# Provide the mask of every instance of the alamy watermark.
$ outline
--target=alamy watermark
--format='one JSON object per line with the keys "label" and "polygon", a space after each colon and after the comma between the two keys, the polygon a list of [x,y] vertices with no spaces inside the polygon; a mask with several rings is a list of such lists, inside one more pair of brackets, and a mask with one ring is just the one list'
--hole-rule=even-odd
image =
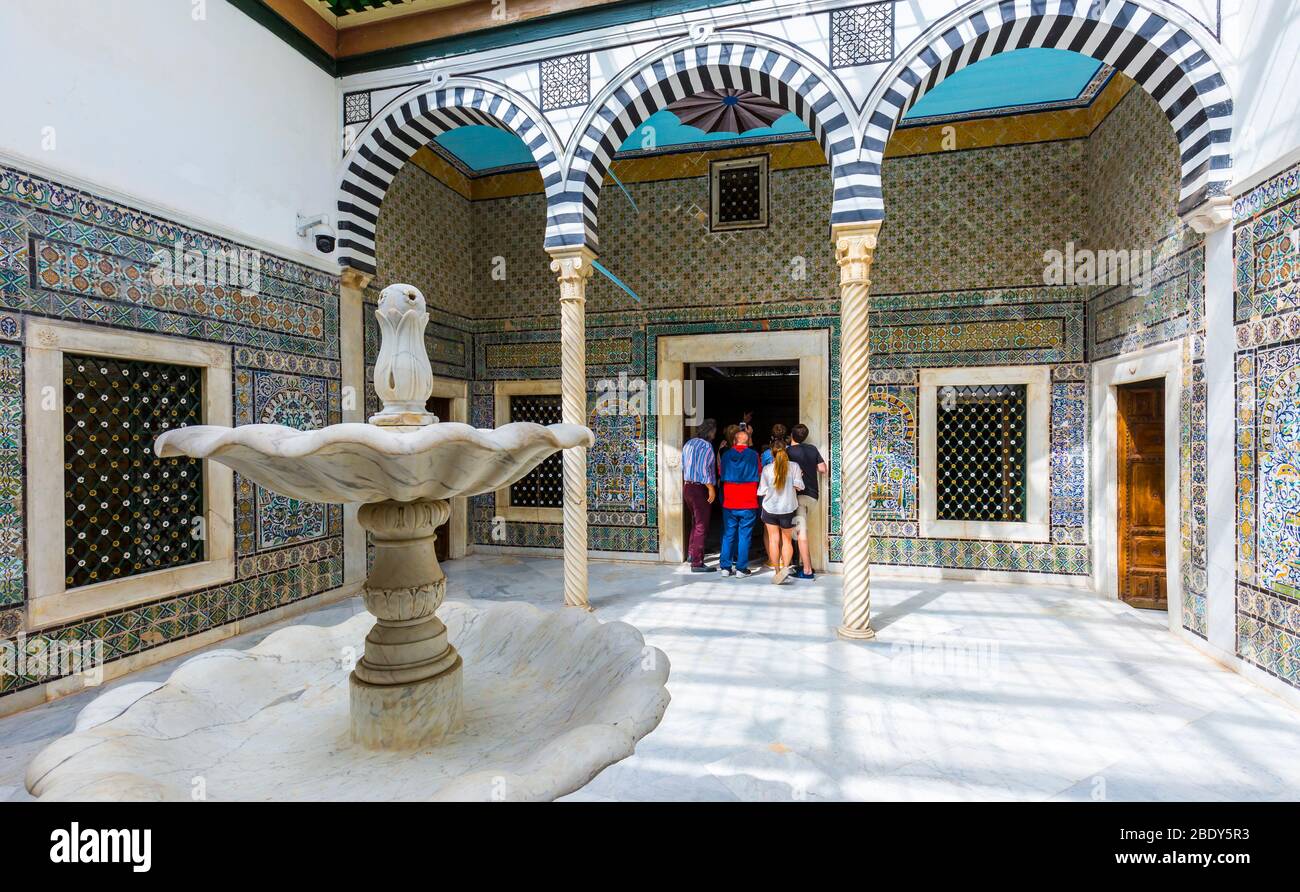
{"label": "alamy watermark", "polygon": [[175,287],[201,285],[208,288],[222,287],[236,289],[247,294],[257,294],[260,290],[261,255],[258,251],[234,246],[207,250],[196,248],[186,248],[180,240],[174,243],[171,252],[157,248],[150,257],[153,265],[151,280],[156,287]]}
{"label": "alamy watermark", "polygon": [[1043,255],[1044,266],[1043,283],[1050,286],[1100,286],[1135,285],[1134,293],[1147,294],[1153,285],[1155,267],[1152,250],[1099,249],[1077,248],[1073,241],[1066,243],[1065,250],[1049,249]]}
{"label": "alamy watermark", "polygon": [[599,416],[645,415],[653,413],[672,416],[682,416],[688,425],[697,425],[703,421],[704,393],[704,382],[700,380],[688,382],[680,380],[634,378],[622,372],[615,378],[597,380],[596,385],[595,413]]}
{"label": "alamy watermark", "polygon": [[21,634],[15,638],[0,642],[0,675],[40,679],[45,680],[76,675],[81,676],[87,687],[97,686],[103,682],[104,642],[102,638],[74,639],[65,640]]}

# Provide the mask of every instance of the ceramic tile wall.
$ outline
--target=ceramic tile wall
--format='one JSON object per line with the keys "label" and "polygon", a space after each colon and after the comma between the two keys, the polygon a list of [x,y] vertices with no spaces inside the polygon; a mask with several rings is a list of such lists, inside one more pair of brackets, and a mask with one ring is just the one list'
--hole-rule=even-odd
{"label": "ceramic tile wall", "polygon": [[1296,306],[1300,273],[1300,166],[1275,177],[1236,201],[1234,212],[1235,290],[1237,419],[1237,560],[1236,647],[1240,657],[1293,685],[1300,684],[1300,309]]}
{"label": "ceramic tile wall", "polygon": [[[27,496],[23,458],[23,341],[25,320],[46,317],[232,345],[236,423],[263,421],[306,427],[339,421],[341,376],[337,277],[272,255],[260,254],[260,285],[255,295],[221,287],[161,285],[154,283],[155,251],[173,252],[175,245],[209,252],[235,247],[220,238],[70,186],[0,166],[0,426],[0,636],[3,647],[25,631],[24,508]],[[343,580],[342,514],[338,508],[290,503],[236,478],[236,581],[181,594],[40,631],[42,636],[67,640],[101,639],[106,660],[115,660],[340,586]],[[57,678],[58,675],[0,675],[0,696]]]}

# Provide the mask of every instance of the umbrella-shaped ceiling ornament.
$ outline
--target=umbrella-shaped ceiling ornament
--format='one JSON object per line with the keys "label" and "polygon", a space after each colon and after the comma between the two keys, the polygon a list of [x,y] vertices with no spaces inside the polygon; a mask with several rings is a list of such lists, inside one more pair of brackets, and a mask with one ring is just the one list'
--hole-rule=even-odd
{"label": "umbrella-shaped ceiling ornament", "polygon": [[771,126],[787,113],[787,109],[772,100],[744,90],[725,88],[705,90],[670,104],[668,108],[682,123],[710,133],[733,133],[740,134],[752,129]]}

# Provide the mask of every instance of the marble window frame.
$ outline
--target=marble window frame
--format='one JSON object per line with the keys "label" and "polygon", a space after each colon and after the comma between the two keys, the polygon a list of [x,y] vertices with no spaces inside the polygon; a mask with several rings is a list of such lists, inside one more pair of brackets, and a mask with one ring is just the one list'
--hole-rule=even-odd
{"label": "marble window frame", "polygon": [[[537,395],[547,395],[562,396],[561,380],[556,379],[540,380],[497,380],[494,385],[494,414],[495,426],[499,428],[511,422],[511,400],[514,396]],[[551,508],[513,506],[511,502],[510,486],[495,490],[495,516],[507,521],[535,523],[563,524],[563,507]]]}
{"label": "marble window frame", "polygon": [[[65,353],[194,366],[203,370],[203,423],[229,426],[233,424],[233,383],[231,348],[177,337],[49,321],[28,323],[25,353],[25,432],[28,449],[27,529],[28,561],[27,611],[29,629],[47,627],[234,580],[235,576],[234,519],[235,492],[233,470],[210,460],[204,466],[205,561],[69,589],[65,581],[63,383],[63,357]],[[53,388],[54,409],[42,407],[46,388]]]}
{"label": "marble window frame", "polygon": [[[769,155],[764,154],[735,158],[709,161],[710,197],[710,231],[715,232],[742,230],[767,229],[769,222],[769,200],[770,188]],[[750,221],[720,222],[720,174],[727,170],[751,168],[758,169],[759,183],[759,219]]]}
{"label": "marble window frame", "polygon": [[[1051,538],[1049,507],[1050,473],[1050,417],[1051,367],[1047,365],[923,368],[919,374],[918,413],[919,417],[918,472],[920,534],[923,538],[966,539],[1049,543]],[[1025,522],[1008,522],[939,520],[937,514],[937,394],[940,387],[949,386],[1024,385],[1026,389],[1026,471]]]}

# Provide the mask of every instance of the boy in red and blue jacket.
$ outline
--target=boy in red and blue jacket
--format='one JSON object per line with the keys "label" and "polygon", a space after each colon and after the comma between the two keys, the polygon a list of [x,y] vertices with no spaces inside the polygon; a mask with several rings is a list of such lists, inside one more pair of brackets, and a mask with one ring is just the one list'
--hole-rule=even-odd
{"label": "boy in red and blue jacket", "polygon": [[749,576],[752,572],[748,567],[748,561],[752,531],[758,512],[757,490],[761,472],[760,454],[749,447],[750,433],[749,428],[743,428],[736,434],[733,444],[720,455],[719,460],[724,524],[719,565],[724,576]]}

